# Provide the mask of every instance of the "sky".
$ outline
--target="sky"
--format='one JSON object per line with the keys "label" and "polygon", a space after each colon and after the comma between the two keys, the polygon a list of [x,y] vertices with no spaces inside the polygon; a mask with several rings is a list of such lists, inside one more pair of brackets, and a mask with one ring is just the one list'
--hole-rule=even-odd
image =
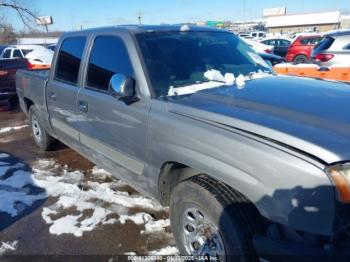
{"label": "sky", "polygon": [[[339,11],[350,12],[350,0],[319,0],[315,1],[311,0],[235,0],[169,0],[22,0],[28,7],[34,9],[38,15],[49,15],[53,17],[54,24],[49,26],[50,31],[58,30],[63,31],[75,30],[80,27],[86,28],[122,24],[134,24],[139,22],[137,18],[140,12],[143,24],[177,23],[186,22],[192,22],[212,20],[225,20],[236,21],[250,19],[260,19],[264,8],[270,8],[283,6],[287,7],[287,13],[299,13],[341,10]],[[22,30],[23,26],[19,18],[14,12],[6,12],[5,15],[7,22],[12,24],[16,30]],[[0,9],[0,14],[5,11]]]}

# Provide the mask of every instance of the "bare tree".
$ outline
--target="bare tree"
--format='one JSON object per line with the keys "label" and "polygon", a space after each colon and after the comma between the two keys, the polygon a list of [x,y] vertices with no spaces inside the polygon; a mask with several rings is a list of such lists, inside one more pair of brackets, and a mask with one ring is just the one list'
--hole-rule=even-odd
{"label": "bare tree", "polygon": [[0,0],[0,10],[2,9],[6,9],[11,10],[16,12],[25,26],[26,26],[31,29],[31,25],[34,24],[35,20],[37,16],[35,15],[34,11],[27,8],[25,4],[22,1],[18,0]]}

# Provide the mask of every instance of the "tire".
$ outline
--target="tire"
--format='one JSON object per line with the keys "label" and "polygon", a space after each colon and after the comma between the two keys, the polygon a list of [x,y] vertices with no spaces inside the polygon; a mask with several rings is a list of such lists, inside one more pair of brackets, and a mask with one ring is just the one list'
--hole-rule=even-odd
{"label": "tire", "polygon": [[17,96],[15,97],[11,97],[8,101],[10,109],[11,110],[17,108],[19,101],[18,102],[18,98]]}
{"label": "tire", "polygon": [[[252,236],[255,229],[250,220],[255,219],[257,225],[260,216],[256,214],[255,208],[240,194],[229,187],[221,183],[211,179],[203,175],[199,175],[183,182],[177,185],[171,194],[170,205],[170,217],[172,230],[181,255],[195,255],[217,257],[212,261],[258,261],[253,247]],[[189,239],[196,233],[201,231],[205,234],[204,241],[208,245],[201,246],[197,251],[198,245],[195,241],[191,246]],[[204,218],[204,222],[207,218],[204,229],[200,227],[192,226],[192,220],[195,226],[200,219]],[[218,247],[214,251],[207,252],[208,247]],[[209,239],[214,239],[214,241],[205,240],[210,235]],[[208,227],[212,222],[214,227]],[[219,231],[214,234],[216,228]],[[224,251],[222,253],[222,245]]]}
{"label": "tire", "polygon": [[294,57],[293,62],[295,64],[299,64],[306,63],[308,62],[308,58],[304,55],[296,55],[298,56]]}
{"label": "tire", "polygon": [[32,130],[33,139],[35,143],[39,146],[42,151],[47,151],[54,150],[58,144],[58,140],[49,135],[41,121],[37,110],[35,106],[31,106],[29,110],[29,118],[30,126]]}

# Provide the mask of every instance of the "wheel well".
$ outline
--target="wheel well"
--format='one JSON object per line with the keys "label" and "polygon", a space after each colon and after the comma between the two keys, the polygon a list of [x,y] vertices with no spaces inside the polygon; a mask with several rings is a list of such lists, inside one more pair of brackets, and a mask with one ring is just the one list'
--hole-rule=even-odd
{"label": "wheel well", "polygon": [[189,178],[200,174],[201,172],[185,165],[180,163],[174,162],[168,162],[162,165],[160,177],[158,183],[159,199],[162,204],[166,206],[169,204],[170,198],[171,193],[175,186],[181,182]]}
{"label": "wheel well", "polygon": [[[244,206],[244,210],[242,210],[246,217],[246,221],[250,221],[252,231],[257,232],[261,232],[261,228],[266,226],[266,221],[265,221],[255,205],[245,197],[242,193],[223,182],[216,179],[206,174],[183,164],[174,162],[168,162],[163,165],[161,172],[158,187],[159,185],[159,199],[163,206],[168,206],[170,201],[170,197],[173,190],[180,182],[190,179],[190,178],[195,179],[204,179],[217,186],[219,186],[224,189],[226,193],[222,196],[231,199],[237,206]],[[261,225],[256,225],[255,221],[251,221],[252,217],[257,221],[261,221]]]}
{"label": "wheel well", "polygon": [[26,98],[23,99],[26,107],[26,111],[28,112],[30,108],[34,103],[33,101],[28,98],[24,97]]}

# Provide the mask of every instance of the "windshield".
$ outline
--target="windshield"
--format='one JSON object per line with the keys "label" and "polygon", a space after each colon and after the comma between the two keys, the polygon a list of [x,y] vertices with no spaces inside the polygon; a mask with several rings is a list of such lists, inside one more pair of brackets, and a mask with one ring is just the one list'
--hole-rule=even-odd
{"label": "windshield", "polygon": [[232,33],[224,32],[208,32],[180,31],[178,32],[151,32],[141,33],[136,35],[148,73],[154,93],[157,97],[162,96],[167,96],[169,93],[169,89],[188,86],[207,82],[206,72],[213,70],[219,71],[222,75],[229,74],[233,74],[235,78],[241,75],[246,76],[258,71],[271,72],[271,68],[245,43]]}

